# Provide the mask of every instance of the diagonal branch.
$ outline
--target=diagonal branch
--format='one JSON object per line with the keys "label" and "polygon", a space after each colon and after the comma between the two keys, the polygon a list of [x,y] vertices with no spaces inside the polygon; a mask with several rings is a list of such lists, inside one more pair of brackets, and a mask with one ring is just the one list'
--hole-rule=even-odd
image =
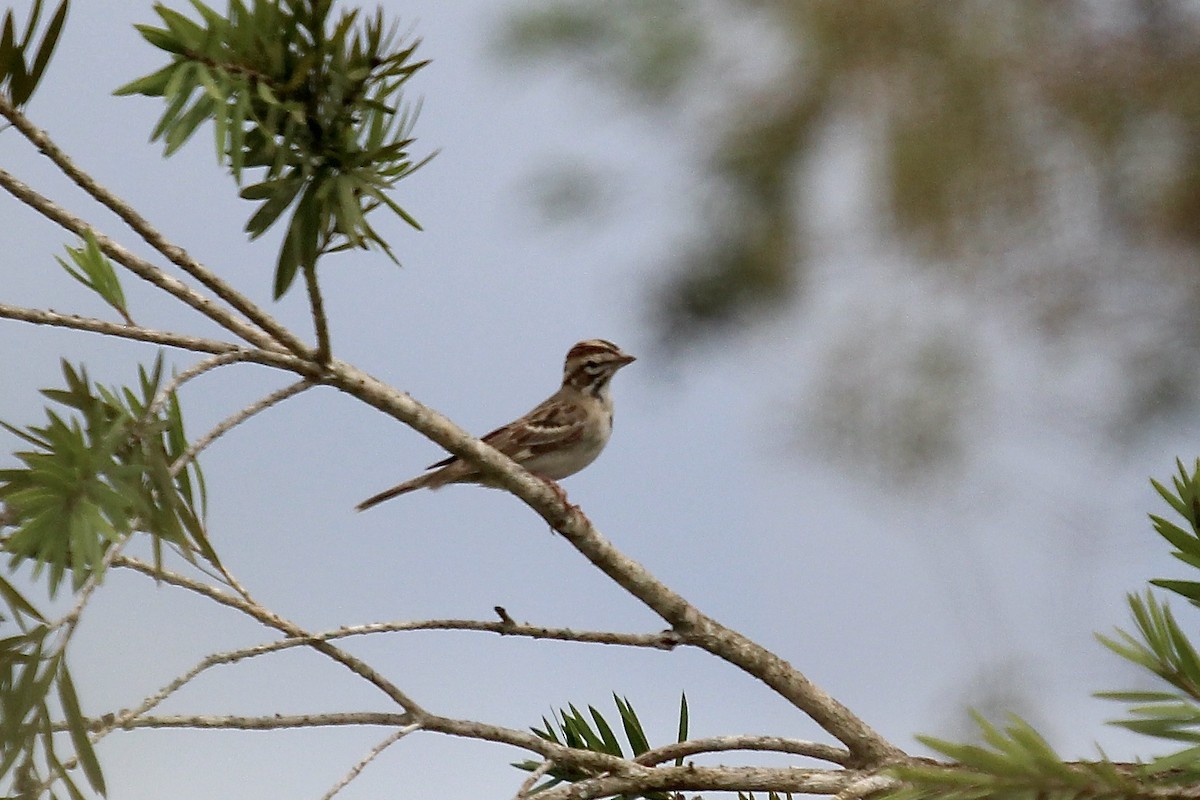
{"label": "diagonal branch", "polygon": [[341,779],[327,792],[322,796],[322,800],[329,800],[356,778],[369,763],[379,756],[382,752],[400,739],[419,728],[415,725],[408,725],[397,730],[376,745]]}
{"label": "diagonal branch", "polygon": [[550,759],[545,759],[537,768],[533,770],[525,781],[523,781],[514,797],[514,800],[527,800],[531,791],[540,779],[546,775],[555,766],[555,762]]}
{"label": "diagonal branch", "polygon": [[343,665],[378,688],[409,714],[408,722],[422,722],[427,713],[401,690],[365,662],[325,641],[313,640],[306,630],[262,606],[174,572],[159,568],[138,559],[127,556],[120,556],[113,560],[113,566],[128,568],[148,576],[160,582],[186,589],[246,614],[266,626],[279,631],[292,638],[309,640],[309,646]]}
{"label": "diagonal branch", "polygon": [[[267,626],[280,631],[339,662],[381,690],[404,710],[403,714],[388,716],[387,721],[370,724],[416,725],[427,731],[512,745],[554,760],[594,772],[621,775],[648,774],[653,770],[615,756],[573,748],[547,741],[533,733],[471,720],[463,720],[435,715],[422,708],[397,687],[360,659],[309,633],[271,611],[243,598],[131,557],[122,555],[113,560],[113,566],[131,569],[161,582],[188,590],[246,614]],[[275,719],[292,720],[288,717],[250,718],[237,717],[201,718],[147,717],[126,713],[93,721],[97,733],[101,735],[116,728],[118,718],[120,727],[251,727],[267,729],[276,726]],[[169,688],[144,702],[141,707],[149,709],[173,690]],[[177,680],[180,686],[205,667],[201,666],[192,670],[186,678]],[[343,724],[368,724],[365,717],[355,717],[354,721]],[[310,719],[326,719],[330,717],[306,715]]]}
{"label": "diagonal branch", "polygon": [[[81,237],[90,232],[104,253],[136,275],[170,294],[201,313],[235,335],[260,348],[277,350],[281,347],[272,337],[259,328],[246,322],[219,303],[195,290],[128,250],[19,180],[7,171],[0,169],[0,187],[28,206],[65,229]],[[298,355],[305,355],[303,349]]]}
{"label": "diagonal branch", "polygon": [[102,725],[93,727],[94,740],[98,741],[114,729],[127,727],[131,721],[141,717],[208,669],[309,644],[314,641],[325,641],[377,633],[441,630],[479,631],[540,639],[670,649],[674,646],[674,635],[670,632],[655,634],[627,634],[599,631],[580,631],[512,623],[447,619],[374,623],[342,627],[297,638],[288,638],[243,648],[211,654],[130,709],[104,716]]}
{"label": "diagonal branch", "polygon": [[211,356],[196,363],[174,376],[169,382],[160,389],[148,407],[146,412],[148,416],[156,415],[173,395],[187,382],[216,368],[244,360],[243,352],[235,350]]}
{"label": "diagonal branch", "polygon": [[[0,115],[6,118],[68,177],[87,193],[118,216],[149,245],[209,289],[265,332],[275,341],[297,355],[308,354],[308,347],[266,312],[194,259],[180,247],[172,243],[130,206],[99,183],[75,164],[66,153],[59,148],[46,132],[38,128],[18,109],[0,94]],[[251,340],[260,346],[266,346],[266,342]]]}
{"label": "diagonal branch", "polygon": [[[365,662],[325,641],[319,639],[264,607],[243,598],[128,556],[119,556],[113,560],[113,566],[131,569],[161,582],[191,591],[246,614],[266,626],[280,631],[291,638],[304,640],[307,645],[340,663],[381,690],[404,710],[404,714],[392,716],[394,724],[406,725],[415,724],[427,731],[512,745],[560,762],[597,772],[626,775],[648,773],[652,770],[615,756],[567,747],[544,740],[532,733],[479,722],[434,715],[419,706],[401,690]],[[148,727],[230,727],[220,722],[190,724],[161,721],[176,719],[138,717],[124,722],[122,726],[141,725]],[[276,717],[266,718],[214,718],[220,720],[238,720],[238,726],[258,725],[260,729],[268,729]],[[139,722],[145,719],[158,720],[153,724]]]}
{"label": "diagonal branch", "polygon": [[310,379],[306,378],[277,390],[233,414],[220,422],[207,433],[191,444],[171,466],[171,474],[175,475],[198,456],[206,448],[222,435],[251,417],[315,385]]}

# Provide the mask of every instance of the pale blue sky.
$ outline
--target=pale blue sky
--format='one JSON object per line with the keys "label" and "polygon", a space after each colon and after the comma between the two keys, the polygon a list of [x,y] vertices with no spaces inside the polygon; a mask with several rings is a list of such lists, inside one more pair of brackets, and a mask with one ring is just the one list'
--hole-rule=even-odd
{"label": "pale blue sky", "polygon": [[[412,85],[425,98],[416,147],[442,153],[398,190],[397,200],[426,226],[421,234],[392,219],[378,222],[406,266],[400,271],[378,254],[334,256],[322,272],[336,353],[482,433],[524,411],[556,387],[563,353],[577,339],[604,336],[640,357],[615,382],[615,438],[598,462],[565,484],[603,533],[707,612],[772,647],[903,748],[920,732],[942,733],[1012,665],[1053,742],[1069,755],[1088,756],[1098,740],[1115,759],[1136,755],[1130,739],[1100,724],[1120,709],[1089,698],[1089,691],[1129,686],[1132,675],[1092,640],[1092,632],[1125,623],[1124,594],[1171,568],[1144,521],[1156,504],[1146,476],[1164,477],[1186,441],[1166,434],[1113,453],[1076,397],[1104,386],[1086,364],[1057,364],[1002,310],[983,320],[932,285],[915,283],[895,257],[853,237],[865,177],[849,157],[822,173],[831,202],[810,306],[679,362],[653,350],[644,312],[662,261],[687,223],[685,156],[699,145],[688,130],[655,129],[577,77],[500,68],[488,51],[499,19],[516,2],[386,3],[384,9],[413,24],[431,64]],[[413,494],[357,516],[354,503],[439,459],[439,449],[386,417],[320,388],[252,421],[206,453],[212,539],[231,568],[261,601],[313,630],[371,621],[441,617],[491,618],[496,604],[524,622],[652,632],[663,624],[610,584],[507,494],[465,487]],[[629,696],[659,737],[671,737],[679,691],[688,691],[694,734],[768,733],[816,737],[815,726],[739,672],[696,652],[646,653],[457,633],[376,636],[347,644],[432,711],[524,728],[569,702],[611,710],[610,691]],[[151,20],[150,3],[75,4],[61,49],[29,114],[89,171],[197,257],[256,299],[269,305],[274,241],[247,243],[241,229],[250,209],[213,165],[210,137],[202,135],[169,162],[146,139],[161,106],[154,99],[109,97],[112,88],[162,63],[129,26]],[[894,312],[963,331],[996,376],[969,436],[973,454],[955,478],[914,493],[891,493],[798,447],[793,414],[835,320],[854,313],[885,331]],[[274,733],[140,732],[112,734],[100,748],[113,798],[317,797],[386,733],[378,729]],[[86,713],[129,707],[208,653],[273,638],[243,618],[133,575],[113,574],[84,620],[73,662]],[[290,653],[215,671],[169,701],[163,713],[259,713],[387,709],[375,693],[316,654]],[[419,733],[392,747],[345,792],[344,797],[510,797],[521,780],[508,748]],[[0,321],[1,418],[14,424],[40,421],[39,388],[58,384],[58,357],[83,362],[104,382],[128,381],[153,349]],[[53,264],[66,238],[8,198],[0,198],[5,302],[101,316],[104,308]],[[547,160],[579,157],[604,167],[616,188],[602,223],[544,228],[526,202],[529,178]],[[238,365],[192,383],[181,398],[193,435],[290,378]],[[129,245],[137,245],[116,222],[59,179],[48,163],[9,130],[0,135],[0,164]],[[212,332],[191,313],[161,300],[129,278],[125,284],[135,319],[153,326]],[[299,292],[271,310],[302,332],[308,330]],[[879,307],[882,295],[906,299],[902,312]],[[1063,389],[1062,370],[1078,372],[1077,389]]]}

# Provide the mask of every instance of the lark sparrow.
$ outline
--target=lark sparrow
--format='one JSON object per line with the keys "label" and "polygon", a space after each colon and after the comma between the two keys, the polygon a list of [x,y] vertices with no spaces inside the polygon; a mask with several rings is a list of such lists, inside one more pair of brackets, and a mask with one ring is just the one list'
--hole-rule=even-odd
{"label": "lark sparrow", "polygon": [[[524,416],[484,436],[482,440],[508,456],[536,475],[556,481],[574,474],[593,462],[609,440],[612,428],[613,406],[609,385],[614,373],[636,360],[608,340],[594,339],[575,343],[566,356],[561,388]],[[474,465],[452,456],[429,467],[432,471],[397,485],[365,500],[355,508],[362,511],[394,497],[422,488],[436,489],[451,483],[486,483]]]}

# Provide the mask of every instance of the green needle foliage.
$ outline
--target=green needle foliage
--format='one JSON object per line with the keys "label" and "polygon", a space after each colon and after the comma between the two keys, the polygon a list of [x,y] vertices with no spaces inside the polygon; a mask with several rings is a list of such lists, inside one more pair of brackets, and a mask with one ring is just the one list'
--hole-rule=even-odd
{"label": "green needle foliage", "polygon": [[52,712],[55,699],[63,716],[75,756],[90,786],[102,795],[106,790],[99,764],[87,735],[86,725],[65,659],[65,637],[59,637],[56,644],[52,628],[43,623],[30,627],[23,625],[20,633],[0,639],[0,781],[9,776],[20,797],[37,795],[35,788],[43,783],[47,772],[63,783],[72,798],[83,797],[61,757],[61,740],[55,741]]}
{"label": "green needle foliage", "polygon": [[[1167,604],[1148,592],[1144,596],[1131,594],[1128,600],[1136,628],[1134,634],[1118,628],[1116,638],[1099,636],[1100,641],[1116,653],[1151,672],[1170,686],[1171,690],[1103,692],[1098,696],[1131,704],[1128,718],[1113,723],[1140,733],[1190,744],[1188,749],[1156,761],[1155,766],[1161,769],[1179,770],[1200,782],[1200,656]],[[1186,529],[1160,516],[1150,515],[1154,530],[1174,548],[1172,554],[1189,567],[1200,568],[1200,462],[1199,458],[1190,472],[1180,460],[1170,489],[1158,481],[1151,481],[1161,497],[1186,523]],[[1150,583],[1186,598],[1193,605],[1200,605],[1200,582],[1158,578]]]}
{"label": "green needle foliage", "polygon": [[1047,800],[1071,800],[1075,798],[1125,798],[1138,796],[1137,770],[1123,769],[1108,761],[1065,763],[1032,727],[1014,716],[1007,727],[1000,729],[976,714],[984,745],[958,744],[930,737],[918,737],[919,741],[953,761],[955,766],[913,764],[893,769],[894,774],[907,782],[907,786],[888,795],[889,800],[981,800],[988,797],[997,800],[1028,800],[1035,797]]}
{"label": "green needle foliage", "polygon": [[[1200,783],[1200,655],[1167,604],[1149,592],[1127,596],[1135,626],[1134,632],[1117,629],[1115,637],[1097,636],[1106,647],[1167,683],[1171,689],[1100,692],[1097,696],[1130,704],[1128,717],[1112,723],[1135,732],[1186,745],[1184,749],[1144,763],[1115,764],[1102,757],[1097,761],[1064,762],[1036,731],[1016,717],[1002,730],[977,716],[984,745],[958,744],[921,736],[919,741],[949,759],[952,764],[912,764],[892,770],[907,785],[888,795],[888,800],[975,800],[979,798],[1068,800],[1076,798],[1170,797],[1179,786],[1191,791]],[[1149,515],[1155,531],[1173,547],[1173,555],[1191,568],[1200,568],[1200,462],[1189,470],[1180,460],[1170,488],[1155,480],[1151,482],[1162,498],[1186,522],[1186,528],[1157,515]],[[1192,605],[1200,605],[1200,582],[1161,578],[1150,583],[1185,597]]]}
{"label": "green needle foliage", "polygon": [[0,30],[0,93],[6,96],[12,104],[18,108],[27,104],[43,76],[60,36],[68,9],[68,0],[62,0],[52,17],[39,45],[34,49],[33,39],[42,11],[42,0],[35,0],[23,35],[18,39],[16,35],[14,17],[11,8],[6,12]]}
{"label": "green needle foliage", "polygon": [[10,569],[30,559],[38,572],[49,569],[49,590],[53,595],[69,570],[76,590],[103,567],[103,556],[110,546],[138,530],[151,534],[157,561],[164,542],[173,545],[190,558],[197,552],[210,563],[218,563],[204,532],[204,482],[197,463],[173,467],[188,449],[179,403],[172,392],[160,409],[151,406],[162,385],[163,367],[161,356],[150,371],[139,368],[139,392],[128,388],[111,389],[91,383],[85,370],[62,364],[66,387],[41,392],[48,400],[69,410],[66,416],[47,408],[48,423],[23,429],[1,422],[3,427],[33,447],[15,454],[24,466],[0,471],[0,496],[15,530],[5,539],[3,549],[11,555]]}
{"label": "green needle foliage", "polygon": [[383,205],[417,230],[421,226],[386,193],[428,159],[414,162],[409,153],[415,113],[402,104],[403,85],[427,62],[413,59],[417,43],[403,45],[380,12],[360,21],[358,10],[346,11],[331,25],[332,0],[232,0],[224,17],[197,0],[193,0],[199,22],[158,4],[154,7],[164,27],[137,26],[146,40],[172,56],[170,65],[119,88],[116,93],[163,97],[167,105],[151,137],[164,140],[167,155],[181,147],[204,121],[213,120],[218,158],[241,184],[244,169],[263,169],[262,180],[244,188],[240,196],[260,204],[245,226],[252,239],[264,234],[289,208],[293,209],[277,264],[274,285],[276,299],[288,291],[299,269],[311,271],[322,254],[349,248],[377,247],[396,261],[387,243],[366,220],[369,213]]}
{"label": "green needle foliage", "polygon": [[[629,751],[627,755],[608,721],[594,706],[588,706],[588,715],[584,715],[572,704],[556,713],[551,721],[543,718],[541,728],[532,728],[533,733],[547,741],[573,748],[587,750],[623,758],[636,758],[652,749],[639,718],[629,701],[613,693],[613,698],[618,710]],[[548,771],[548,779],[534,789],[534,794],[564,782],[577,782],[594,776],[578,770],[555,767]],[[684,742],[688,735],[688,708],[685,694],[681,694],[679,718],[676,742]],[[671,800],[672,794],[656,791],[633,795],[620,795],[621,800],[640,798],[647,800]],[[522,770],[533,771],[539,768],[540,762],[527,760],[512,765]],[[676,759],[676,765],[682,765],[683,759]]]}
{"label": "green needle foliage", "polygon": [[119,313],[124,321],[132,326],[134,323],[128,312],[124,293],[111,261],[105,256],[93,234],[87,231],[81,248],[66,248],[72,264],[56,256],[56,260],[67,273],[100,296],[103,301]]}

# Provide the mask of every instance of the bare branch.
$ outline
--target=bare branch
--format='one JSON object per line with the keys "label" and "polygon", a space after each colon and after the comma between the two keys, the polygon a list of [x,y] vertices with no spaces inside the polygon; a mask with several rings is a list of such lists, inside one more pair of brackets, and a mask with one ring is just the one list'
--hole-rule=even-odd
{"label": "bare branch", "polygon": [[837,800],[856,800],[881,793],[887,790],[896,788],[898,784],[897,779],[891,776],[882,774],[874,774],[865,776],[852,782],[836,794]]}
{"label": "bare branch", "polygon": [[[143,716],[127,720],[118,727],[122,730],[172,728],[263,731],[323,727],[369,726],[403,727],[421,727],[413,723],[409,713],[368,712],[330,712],[332,713],[251,716],[233,715],[183,715]],[[103,717],[84,720],[91,731],[104,731],[113,729],[107,719]],[[66,722],[54,724],[54,730],[66,730]]]}
{"label": "bare branch", "polygon": [[[192,729],[265,731],[323,727],[382,726],[399,728],[370,751],[325,797],[332,797],[387,747],[404,736],[421,729],[437,731],[452,726],[460,736],[465,725],[490,734],[470,737],[527,746],[538,751],[554,751],[553,763],[608,773],[538,795],[547,798],[594,798],[612,796],[628,791],[681,790],[802,792],[816,794],[838,794],[854,787],[891,788],[897,780],[873,773],[844,770],[750,767],[702,767],[690,765],[676,767],[640,768],[612,756],[555,745],[533,735],[478,723],[430,718],[435,727],[412,721],[412,714],[379,712],[335,712],[331,713],[252,716],[234,715],[190,715],[142,716],[113,725],[113,715],[85,720],[88,729],[100,733],[115,729]],[[517,798],[524,797],[535,782],[551,768],[548,760],[523,784]],[[66,730],[65,721],[54,724],[54,730]],[[613,771],[614,763],[624,766]]]}
{"label": "bare branch", "polygon": [[131,721],[147,713],[203,672],[215,666],[231,664],[244,660],[309,644],[314,641],[326,641],[376,633],[433,630],[473,630],[543,639],[669,649],[673,644],[674,635],[669,632],[658,634],[627,634],[585,631],[469,620],[426,620],[367,624],[341,627],[299,638],[288,638],[239,649],[211,654],[133,707],[104,717],[104,725],[93,729],[95,742],[113,730],[127,727]]}
{"label": "bare branch", "polygon": [[220,366],[245,360],[244,352],[238,350],[214,355],[200,361],[176,375],[159,391],[147,409],[147,416],[152,416],[157,413],[174,393],[184,384],[188,381]]}
{"label": "bare branch", "polygon": [[149,282],[190,306],[232,333],[254,345],[266,349],[281,349],[279,344],[260,329],[246,322],[212,299],[198,292],[154,265],[136,255],[19,180],[5,170],[0,169],[0,187],[53,222],[81,237],[90,232],[103,252],[139,277]]}
{"label": "bare branch", "polygon": [[537,768],[533,770],[525,781],[523,781],[514,797],[514,800],[526,800],[537,782],[554,767],[555,763],[552,759],[545,759]]}
{"label": "bare branch", "polygon": [[[38,128],[18,109],[0,95],[0,113],[68,177],[87,193],[118,216],[148,244],[254,323],[259,328],[296,355],[308,355],[309,348],[262,309],[195,260],[181,248],[173,244],[130,206],[77,166],[54,142],[45,131]],[[260,346],[268,346],[269,342],[256,337],[246,339]],[[51,216],[57,222],[78,234],[82,231]],[[246,338],[244,334],[217,320],[224,327]],[[22,200],[48,216],[44,210],[17,195]]]}
{"label": "bare branch", "polygon": [[92,571],[84,585],[77,594],[76,602],[68,613],[51,625],[51,630],[63,630],[63,636],[59,648],[65,648],[67,642],[73,634],[87,604],[102,581],[104,574],[124,548],[130,539],[130,534],[123,534],[119,541],[113,542],[105,553],[99,566]]}
{"label": "bare branch", "polygon": [[[416,713],[362,712],[335,712],[331,713],[253,716],[229,715],[196,715],[142,716],[126,720],[118,727],[113,724],[116,715],[85,719],[88,729],[101,734],[117,729],[121,730],[171,728],[262,731],[318,727],[377,726],[412,728],[512,745],[555,760],[559,763],[595,772],[626,776],[650,776],[656,771],[617,757],[586,750],[575,749],[546,741],[531,733],[469,720],[461,720],[428,715],[418,722]],[[53,725],[54,730],[66,730],[66,722]]]}
{"label": "bare branch", "polygon": [[453,619],[374,623],[344,627],[318,635],[324,638],[341,638],[346,636],[385,632],[443,630],[475,631],[495,633],[504,636],[517,636],[539,639],[650,648],[665,650],[672,650],[679,642],[677,636],[671,631],[649,634],[637,634],[602,631],[583,631],[566,628],[558,628],[512,622]]}
{"label": "bare branch", "polygon": [[319,364],[327,364],[332,352],[327,316],[325,312],[322,294],[317,279],[315,266],[307,266],[302,269],[304,275],[306,288],[310,303],[310,308],[318,344],[316,352],[313,357]]}
{"label": "bare branch", "polygon": [[[310,647],[340,663],[381,690],[406,712],[398,718],[403,725],[416,724],[428,731],[513,745],[569,765],[599,773],[604,772],[623,775],[650,771],[624,759],[600,753],[570,748],[546,741],[532,733],[470,720],[463,720],[433,715],[418,705],[402,691],[366,663],[329,643],[319,639],[271,611],[246,599],[128,556],[118,556],[112,565],[131,569],[161,582],[191,591],[246,614],[264,625],[280,631],[291,638],[301,640]],[[175,718],[152,718],[160,721],[147,727],[162,727],[168,724],[161,721]],[[129,719],[125,726],[141,724],[139,718]],[[185,727],[201,727],[201,724],[169,723]],[[254,720],[255,718],[213,718],[214,719]],[[269,723],[246,722],[252,724],[265,725]]]}
{"label": "bare branch", "polygon": [[64,314],[48,310],[40,310],[0,303],[0,318],[96,333],[198,352],[220,354],[237,352],[243,356],[239,360],[277,367],[313,377],[319,376],[319,371],[309,362],[298,357],[274,350],[256,349],[233,343],[119,323],[93,318]]}
{"label": "bare branch", "polygon": [[633,759],[636,763],[651,766],[679,758],[692,756],[703,753],[739,750],[774,752],[805,756],[842,765],[848,764],[852,756],[847,750],[822,743],[771,736],[755,736],[745,735],[715,737],[691,740],[667,745],[647,751]]}
{"label": "bare branch", "polygon": [[311,639],[310,634],[298,626],[260,605],[173,572],[155,567],[138,559],[126,556],[120,556],[114,560],[114,566],[128,568],[148,576],[158,581],[189,590],[244,613],[266,626],[279,631],[292,638],[309,640],[308,645],[346,667],[378,688],[411,715],[409,722],[421,722],[427,713],[401,690],[365,662],[324,641]]}
{"label": "bare branch", "polygon": [[198,454],[227,432],[256,414],[315,385],[311,380],[306,378],[271,393],[223,420],[189,447],[171,466],[171,474],[175,475],[198,456]]}
{"label": "bare branch", "polygon": [[358,776],[366,766],[388,747],[411,732],[419,729],[418,725],[410,725],[397,730],[371,749],[365,757],[352,767],[350,771],[322,797],[322,800],[329,800]]}
{"label": "bare branch", "polygon": [[550,742],[530,732],[511,729],[472,720],[465,720],[429,715],[422,719],[421,725],[424,730],[460,737],[488,741],[515,746],[554,760],[560,765],[577,768],[596,774],[610,774],[634,777],[651,775],[655,770],[634,763],[626,759],[594,751],[571,748]]}
{"label": "bare branch", "polygon": [[875,773],[846,770],[823,770],[792,768],[743,767],[705,767],[685,765],[677,767],[658,767],[646,776],[605,775],[548,790],[537,795],[540,800],[588,800],[630,793],[644,793],[652,791],[693,791],[768,792],[827,795],[835,795],[868,777],[877,778],[884,789],[899,786],[899,780],[879,776]]}

